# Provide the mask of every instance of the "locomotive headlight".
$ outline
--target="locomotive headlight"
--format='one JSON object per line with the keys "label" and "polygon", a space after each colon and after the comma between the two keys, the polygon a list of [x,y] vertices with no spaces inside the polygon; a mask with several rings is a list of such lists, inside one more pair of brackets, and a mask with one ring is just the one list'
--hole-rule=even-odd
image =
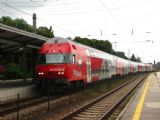
{"label": "locomotive headlight", "polygon": [[44,74],[44,72],[40,72],[37,74],[42,75]]}
{"label": "locomotive headlight", "polygon": [[61,74],[61,72],[58,72],[58,74]]}
{"label": "locomotive headlight", "polygon": [[64,72],[58,72],[59,76],[61,74],[64,74]]}

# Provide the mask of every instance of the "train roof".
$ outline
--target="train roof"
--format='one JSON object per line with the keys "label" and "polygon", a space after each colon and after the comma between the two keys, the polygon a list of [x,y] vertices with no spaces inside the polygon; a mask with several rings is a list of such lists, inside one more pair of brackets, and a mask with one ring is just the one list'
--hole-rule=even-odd
{"label": "train roof", "polygon": [[[108,57],[112,57],[117,58],[123,61],[123,62],[127,62],[129,60],[122,58],[121,58],[117,56],[110,54],[100,50],[90,47],[86,45],[84,45],[80,43],[70,40],[60,37],[56,37],[52,38],[46,42],[46,44],[51,43],[56,43],[54,44],[59,43],[67,43],[76,44],[81,46],[90,50],[93,50],[98,51],[102,53],[108,54]],[[131,63],[132,61],[132,64],[139,64],[144,65],[144,63],[136,62],[130,60]]]}
{"label": "train roof", "polygon": [[46,42],[46,44],[51,43],[65,43],[69,42],[69,40],[61,37],[55,37],[53,38],[52,38]]}

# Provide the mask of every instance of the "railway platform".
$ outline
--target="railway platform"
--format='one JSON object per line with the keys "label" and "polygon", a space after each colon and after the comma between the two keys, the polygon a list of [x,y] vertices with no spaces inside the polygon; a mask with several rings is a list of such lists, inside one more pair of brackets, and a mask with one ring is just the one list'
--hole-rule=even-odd
{"label": "railway platform", "polygon": [[122,120],[160,120],[160,72],[156,72],[158,73],[151,73],[147,78],[144,83],[139,89],[134,96],[130,102],[126,107],[124,111],[123,111],[119,117]]}
{"label": "railway platform", "polygon": [[24,83],[24,80],[22,79],[6,80],[0,80],[0,104],[2,101],[6,101],[8,100],[17,98],[18,93],[20,97],[33,96],[39,94],[38,91],[37,91],[35,86],[32,81],[32,78],[28,78]]}
{"label": "railway platform", "polygon": [[5,88],[12,87],[23,86],[27,85],[25,86],[32,84],[32,78],[27,78],[25,82],[23,79],[19,79],[7,80],[0,80],[0,88]]}

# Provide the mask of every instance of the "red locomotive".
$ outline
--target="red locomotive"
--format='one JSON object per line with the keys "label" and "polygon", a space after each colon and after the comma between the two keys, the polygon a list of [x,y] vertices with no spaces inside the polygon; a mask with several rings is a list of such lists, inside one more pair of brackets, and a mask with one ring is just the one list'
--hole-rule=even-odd
{"label": "red locomotive", "polygon": [[87,46],[62,38],[58,37],[55,37],[47,42],[43,44],[43,45],[40,50],[40,55],[39,62],[37,66],[37,76],[36,81],[37,85],[42,85],[42,86],[49,82],[50,84],[59,85],[67,85],[79,83],[83,84],[90,83],[94,81],[96,81],[111,78],[112,76],[119,75],[125,75],[125,74],[138,72],[149,71],[152,69],[152,66],[148,64],[138,63],[123,59],[118,57]]}
{"label": "red locomotive", "polygon": [[4,65],[0,65],[0,73],[2,73],[6,71],[6,69]]}

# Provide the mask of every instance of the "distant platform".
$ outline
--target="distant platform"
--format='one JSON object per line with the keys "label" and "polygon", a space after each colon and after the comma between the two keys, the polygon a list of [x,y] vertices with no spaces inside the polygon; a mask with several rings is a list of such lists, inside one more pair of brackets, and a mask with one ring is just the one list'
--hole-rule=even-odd
{"label": "distant platform", "polygon": [[23,86],[32,84],[32,78],[27,78],[26,80],[22,79],[18,79],[8,80],[0,80],[0,88],[12,87]]}
{"label": "distant platform", "polygon": [[156,72],[158,73],[152,73],[148,76],[146,80],[140,89],[139,89],[130,103],[126,108],[126,109],[123,114],[120,118],[122,119],[120,120],[160,120],[160,72]]}
{"label": "distant platform", "polygon": [[32,78],[28,78],[28,79],[24,81],[23,79],[7,80],[0,81],[0,102],[3,101],[10,100],[8,99],[13,99],[17,98],[18,93],[20,96],[20,98],[25,97],[37,95],[40,94],[37,91],[36,87],[35,86],[32,82]]}

